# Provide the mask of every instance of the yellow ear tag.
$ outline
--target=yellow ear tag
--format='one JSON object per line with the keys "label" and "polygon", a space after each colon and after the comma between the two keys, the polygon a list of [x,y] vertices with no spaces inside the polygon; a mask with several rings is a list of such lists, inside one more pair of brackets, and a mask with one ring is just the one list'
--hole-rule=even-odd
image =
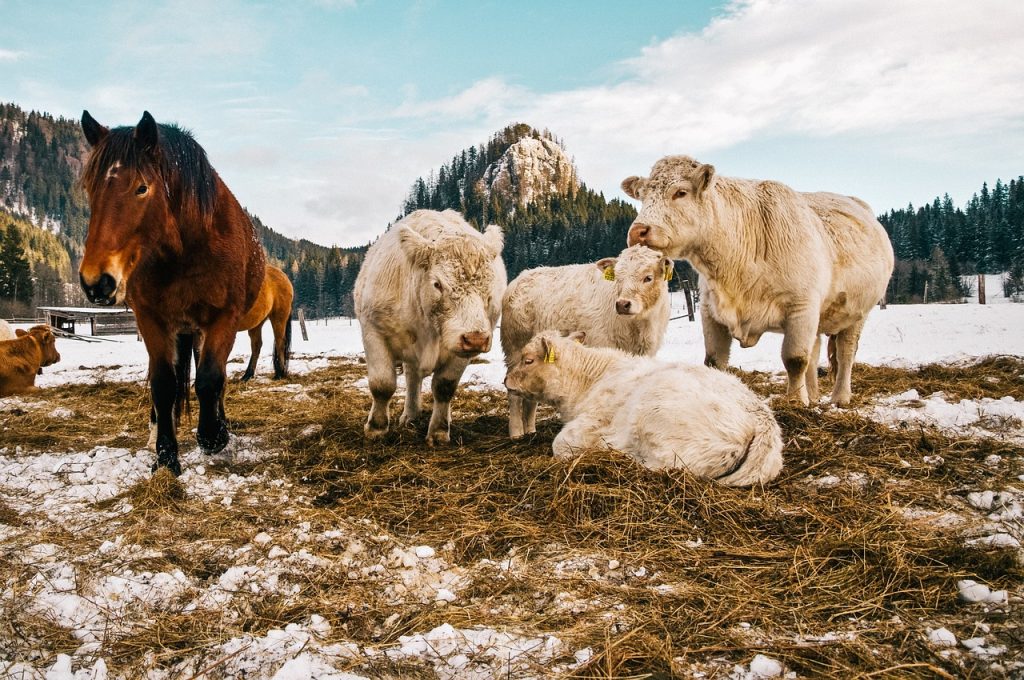
{"label": "yellow ear tag", "polygon": [[671,264],[665,265],[664,278],[665,281],[671,281],[673,277],[674,271],[674,266]]}
{"label": "yellow ear tag", "polygon": [[614,281],[615,279],[614,266],[608,266],[603,271],[603,279],[610,281]]}
{"label": "yellow ear tag", "polygon": [[549,347],[549,348],[543,360],[544,363],[550,363],[552,364],[556,362],[555,352],[553,347]]}

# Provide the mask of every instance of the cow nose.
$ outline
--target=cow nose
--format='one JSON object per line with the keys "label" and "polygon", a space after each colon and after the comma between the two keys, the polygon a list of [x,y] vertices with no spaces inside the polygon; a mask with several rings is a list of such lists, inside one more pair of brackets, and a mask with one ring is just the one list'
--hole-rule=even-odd
{"label": "cow nose", "polygon": [[651,226],[642,223],[636,222],[629,228],[627,239],[627,245],[632,246],[638,244],[646,244],[651,232]]}
{"label": "cow nose", "polygon": [[616,310],[618,314],[630,314],[632,306],[632,301],[623,299],[616,300]]}
{"label": "cow nose", "polygon": [[80,273],[80,283],[89,301],[98,304],[111,305],[114,301],[113,295],[117,288],[117,283],[113,277],[107,273],[103,273],[95,284],[89,285],[84,277]]}
{"label": "cow nose", "polygon": [[489,351],[490,347],[491,336],[490,332],[475,331],[461,334],[459,350],[463,352],[472,352],[481,353]]}

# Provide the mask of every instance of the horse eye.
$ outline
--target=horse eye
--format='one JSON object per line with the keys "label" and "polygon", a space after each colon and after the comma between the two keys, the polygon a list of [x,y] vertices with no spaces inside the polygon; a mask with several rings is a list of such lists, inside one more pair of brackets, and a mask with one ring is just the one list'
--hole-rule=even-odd
{"label": "horse eye", "polygon": [[674,197],[676,199],[684,198],[687,194],[686,190],[684,190],[680,189],[675,192]]}
{"label": "horse eye", "polygon": [[138,186],[136,190],[136,195],[141,196],[146,194],[148,190],[148,186],[144,184]]}

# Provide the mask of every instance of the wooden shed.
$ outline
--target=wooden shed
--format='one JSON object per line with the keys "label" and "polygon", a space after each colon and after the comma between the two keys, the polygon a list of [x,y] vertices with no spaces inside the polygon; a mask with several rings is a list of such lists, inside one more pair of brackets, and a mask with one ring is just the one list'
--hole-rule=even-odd
{"label": "wooden shed", "polygon": [[111,335],[137,334],[137,328],[134,314],[130,309],[122,308],[98,307],[39,307],[38,311],[44,315],[48,324],[56,328],[73,333],[77,333],[76,328],[79,324],[89,324],[89,334],[96,336]]}

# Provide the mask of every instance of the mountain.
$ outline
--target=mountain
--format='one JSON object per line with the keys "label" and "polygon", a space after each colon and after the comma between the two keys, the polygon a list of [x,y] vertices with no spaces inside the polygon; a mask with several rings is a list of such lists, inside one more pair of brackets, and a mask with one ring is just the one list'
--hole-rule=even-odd
{"label": "mountain", "polygon": [[[609,200],[580,181],[576,168],[559,140],[547,130],[541,131],[526,124],[516,123],[496,132],[486,143],[463,150],[436,171],[414,181],[403,207],[403,215],[420,208],[453,209],[462,212],[471,223],[480,228],[489,223],[497,223],[505,228],[504,258],[510,279],[525,269],[545,265],[553,266],[596,261],[604,257],[616,255],[625,247],[625,235],[636,214],[634,206],[617,199]],[[674,286],[683,280],[696,281],[695,275],[686,263],[678,263]]]}

